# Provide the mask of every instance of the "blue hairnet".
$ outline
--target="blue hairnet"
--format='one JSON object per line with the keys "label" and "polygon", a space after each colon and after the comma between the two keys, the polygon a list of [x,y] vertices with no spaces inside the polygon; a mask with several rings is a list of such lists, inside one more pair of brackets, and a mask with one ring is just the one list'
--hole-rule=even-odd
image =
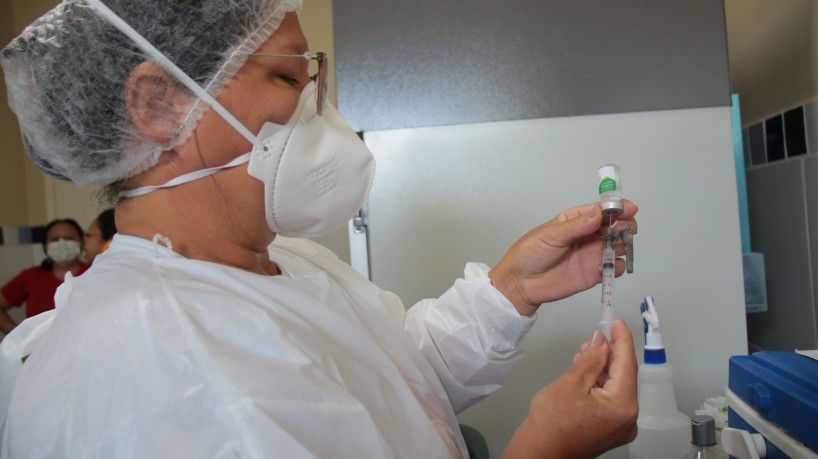
{"label": "blue hairnet", "polygon": [[[18,118],[25,148],[33,161],[45,173],[81,185],[105,185],[141,172],[155,164],[160,154],[187,140],[208,106],[190,93],[189,107],[182,116],[168,107],[156,107],[156,115],[168,118],[179,127],[169,139],[159,141],[142,134],[131,121],[124,99],[128,78],[137,64],[150,59],[128,38],[82,0],[65,0],[30,25],[0,53],[0,59],[5,75],[10,106]],[[248,54],[256,50],[278,27],[286,12],[300,10],[302,0],[104,0],[105,5],[126,22],[214,97],[235,74]]]}

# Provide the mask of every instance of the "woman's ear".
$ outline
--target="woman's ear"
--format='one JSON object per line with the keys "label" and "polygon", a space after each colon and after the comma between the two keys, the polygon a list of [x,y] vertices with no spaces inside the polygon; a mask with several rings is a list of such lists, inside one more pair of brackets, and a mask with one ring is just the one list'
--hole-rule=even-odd
{"label": "woman's ear", "polygon": [[131,73],[126,83],[124,96],[127,109],[136,128],[142,133],[158,143],[167,142],[178,128],[186,106],[190,101],[189,94],[178,86],[174,80],[163,70],[153,62],[145,61],[136,66]]}

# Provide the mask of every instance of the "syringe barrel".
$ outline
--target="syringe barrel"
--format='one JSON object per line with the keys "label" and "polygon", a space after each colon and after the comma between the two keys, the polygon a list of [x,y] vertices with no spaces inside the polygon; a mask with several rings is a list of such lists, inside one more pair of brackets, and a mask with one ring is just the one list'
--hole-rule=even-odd
{"label": "syringe barrel", "polygon": [[603,267],[602,293],[601,300],[601,320],[613,320],[613,285],[614,269],[612,265],[611,267]]}
{"label": "syringe barrel", "polygon": [[601,315],[599,325],[601,329],[605,334],[610,342],[610,331],[613,321],[613,282],[615,275],[615,251],[609,241],[606,247],[603,251],[602,280]]}

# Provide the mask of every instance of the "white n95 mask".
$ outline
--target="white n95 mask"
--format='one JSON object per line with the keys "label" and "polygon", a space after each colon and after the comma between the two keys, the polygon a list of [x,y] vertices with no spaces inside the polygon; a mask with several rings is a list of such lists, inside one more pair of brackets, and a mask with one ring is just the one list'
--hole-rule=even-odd
{"label": "white n95 mask", "polygon": [[[135,197],[163,188],[172,187],[213,174],[223,169],[235,167],[249,161],[248,174],[264,183],[265,218],[270,231],[288,237],[314,237],[324,235],[344,225],[363,204],[366,199],[374,177],[375,162],[371,153],[362,141],[331,104],[325,104],[321,115],[317,115],[316,86],[312,81],[303,90],[296,110],[285,125],[266,122],[253,141],[253,151],[237,157],[227,164],[186,173],[159,186],[148,186],[121,192],[121,197]],[[230,115],[224,119],[240,132],[245,129]]]}
{"label": "white n95 mask", "polygon": [[263,182],[265,190],[265,216],[270,230],[287,237],[313,237],[326,234],[344,225],[363,204],[366,199],[374,177],[375,161],[370,151],[332,105],[326,103],[320,116],[316,112],[316,84],[311,82],[302,92],[297,109],[285,126],[267,122],[262,126],[250,157],[248,173]]}
{"label": "white n95 mask", "polygon": [[79,242],[72,240],[61,239],[47,243],[46,248],[46,252],[55,264],[66,264],[73,261],[79,257],[81,250]]}

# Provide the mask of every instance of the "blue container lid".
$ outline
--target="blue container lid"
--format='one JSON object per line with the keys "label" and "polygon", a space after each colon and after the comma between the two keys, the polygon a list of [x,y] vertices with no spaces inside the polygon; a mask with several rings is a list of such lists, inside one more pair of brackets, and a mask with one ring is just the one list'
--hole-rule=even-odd
{"label": "blue container lid", "polygon": [[769,421],[780,426],[798,440],[813,450],[818,451],[818,361],[794,352],[759,352],[749,356],[734,356],[730,358],[728,385],[731,391],[754,408]]}

